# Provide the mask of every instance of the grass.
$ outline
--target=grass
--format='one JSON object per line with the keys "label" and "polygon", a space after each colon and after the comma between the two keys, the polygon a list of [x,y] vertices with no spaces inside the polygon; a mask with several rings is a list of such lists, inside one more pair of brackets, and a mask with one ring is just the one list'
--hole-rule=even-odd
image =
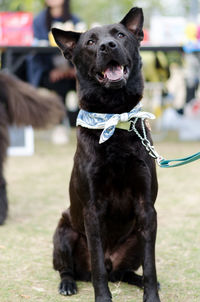
{"label": "grass", "polygon": [[[0,228],[0,302],[58,302],[67,301],[72,302],[93,301],[93,290],[90,283],[78,283],[79,294],[69,298],[60,296],[57,291],[59,279],[58,274],[52,268],[52,236],[61,213],[66,207],[69,202],[68,195],[68,186],[73,160],[73,155],[75,148],[75,140],[72,132],[71,143],[65,146],[56,146],[51,144],[45,133],[36,134],[36,151],[33,157],[13,157],[8,159],[5,167],[5,171],[8,184],[8,193],[10,202],[9,217],[6,224]],[[200,276],[200,206],[199,161],[183,167],[171,169],[158,169],[159,185],[159,193],[156,206],[158,215],[158,232],[156,249],[157,253],[157,271],[159,280],[161,284],[161,290],[160,294],[162,302],[200,302],[200,288],[199,284]],[[155,144],[159,152],[168,158],[182,157],[199,151],[199,143],[183,143],[168,140],[164,142]],[[121,283],[110,284],[114,302],[142,301],[142,291],[134,287]]]}

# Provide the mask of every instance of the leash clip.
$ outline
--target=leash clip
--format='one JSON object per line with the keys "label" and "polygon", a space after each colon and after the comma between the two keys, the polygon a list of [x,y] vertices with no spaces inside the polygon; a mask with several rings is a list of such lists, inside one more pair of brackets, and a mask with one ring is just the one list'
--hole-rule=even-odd
{"label": "leash clip", "polygon": [[151,157],[157,160],[157,162],[160,166],[160,163],[164,158],[158,154],[159,153],[155,150],[154,145],[153,147],[147,139],[143,139],[142,142],[142,143],[145,147]]}
{"label": "leash clip", "polygon": [[155,159],[157,159],[159,156],[157,152],[156,153],[155,149],[153,145],[152,147],[149,141],[147,146],[146,147],[147,152],[148,150],[149,155]]}

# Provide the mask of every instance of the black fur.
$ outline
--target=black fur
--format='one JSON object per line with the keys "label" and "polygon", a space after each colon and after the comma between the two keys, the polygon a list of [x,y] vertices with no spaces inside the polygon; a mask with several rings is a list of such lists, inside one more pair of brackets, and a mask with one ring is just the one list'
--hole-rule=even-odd
{"label": "black fur", "polygon": [[[155,246],[157,222],[154,205],[157,194],[157,183],[155,163],[148,153],[135,133],[117,129],[112,137],[103,144],[99,144],[100,130],[90,130],[86,128],[78,127],[77,132],[77,147],[70,184],[70,208],[64,212],[54,235],[54,251],[53,260],[55,269],[59,271],[61,279],[60,293],[64,295],[71,295],[77,293],[76,280],[92,280],[95,293],[95,302],[111,302],[112,297],[108,285],[108,280],[115,282],[121,280],[144,288],[144,302],[159,302],[155,262]],[[141,59],[139,53],[139,48],[143,35],[143,17],[142,10],[138,8],[133,8],[120,23],[94,28],[82,34],[62,31],[54,29],[53,33],[57,43],[67,58],[71,58],[77,69],[80,107],[90,112],[109,113],[121,113],[129,111],[139,103],[143,93],[143,81],[141,73]],[[103,77],[102,71],[106,70],[110,65],[114,69],[122,65],[126,66],[124,74],[121,78],[114,81],[107,76]],[[134,273],[142,264],[143,270],[143,277],[139,276]],[[138,132],[142,132],[141,125],[138,120],[137,125]],[[149,131],[147,130],[149,139],[151,140]]]}

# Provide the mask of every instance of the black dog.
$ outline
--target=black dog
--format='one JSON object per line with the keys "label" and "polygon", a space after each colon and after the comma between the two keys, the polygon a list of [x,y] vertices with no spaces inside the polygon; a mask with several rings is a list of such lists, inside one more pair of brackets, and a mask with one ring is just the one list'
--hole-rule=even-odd
{"label": "black dog", "polygon": [[[146,150],[136,132],[130,132],[123,129],[117,129],[110,139],[99,145],[99,139],[103,130],[90,129],[78,126],[77,137],[78,142],[70,184],[70,194],[71,204],[69,209],[64,212],[54,235],[54,268],[59,271],[61,279],[60,288],[60,293],[64,295],[71,295],[77,293],[76,280],[93,281],[96,302],[111,302],[112,298],[108,286],[108,281],[117,281],[121,280],[144,288],[144,302],[159,302],[155,262],[155,246],[157,222],[156,213],[154,206],[157,194],[157,183],[155,163]],[[139,53],[140,42],[143,37],[143,14],[141,8],[132,8],[120,23],[111,25],[94,28],[82,34],[73,32],[66,32],[53,28],[53,34],[58,45],[62,50],[66,58],[71,59],[76,67],[81,108],[88,112],[114,114],[129,112],[139,103],[143,93],[143,81],[141,73],[141,59]],[[135,124],[138,132],[141,136],[143,132],[140,118]],[[143,270],[143,277],[139,276],[134,273],[142,264]],[[148,129],[146,129],[148,140],[152,141]]]}
{"label": "black dog", "polygon": [[4,224],[8,211],[8,203],[6,189],[6,182],[4,177],[3,168],[9,143],[8,126],[13,124],[18,126],[31,125],[35,128],[43,128],[49,125],[58,123],[65,115],[65,110],[60,99],[53,94],[41,95],[36,89],[13,76],[1,72],[0,75],[0,225]]}

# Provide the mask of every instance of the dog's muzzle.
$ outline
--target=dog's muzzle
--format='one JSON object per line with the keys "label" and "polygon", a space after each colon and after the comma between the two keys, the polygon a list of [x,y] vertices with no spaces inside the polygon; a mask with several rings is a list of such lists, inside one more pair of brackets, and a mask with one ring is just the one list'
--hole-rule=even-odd
{"label": "dog's muzzle", "polygon": [[107,65],[104,70],[101,71],[96,73],[96,78],[98,82],[107,88],[110,88],[117,89],[122,87],[127,84],[126,83],[128,79],[129,73],[129,69],[127,65],[121,65],[116,61],[111,60]]}

